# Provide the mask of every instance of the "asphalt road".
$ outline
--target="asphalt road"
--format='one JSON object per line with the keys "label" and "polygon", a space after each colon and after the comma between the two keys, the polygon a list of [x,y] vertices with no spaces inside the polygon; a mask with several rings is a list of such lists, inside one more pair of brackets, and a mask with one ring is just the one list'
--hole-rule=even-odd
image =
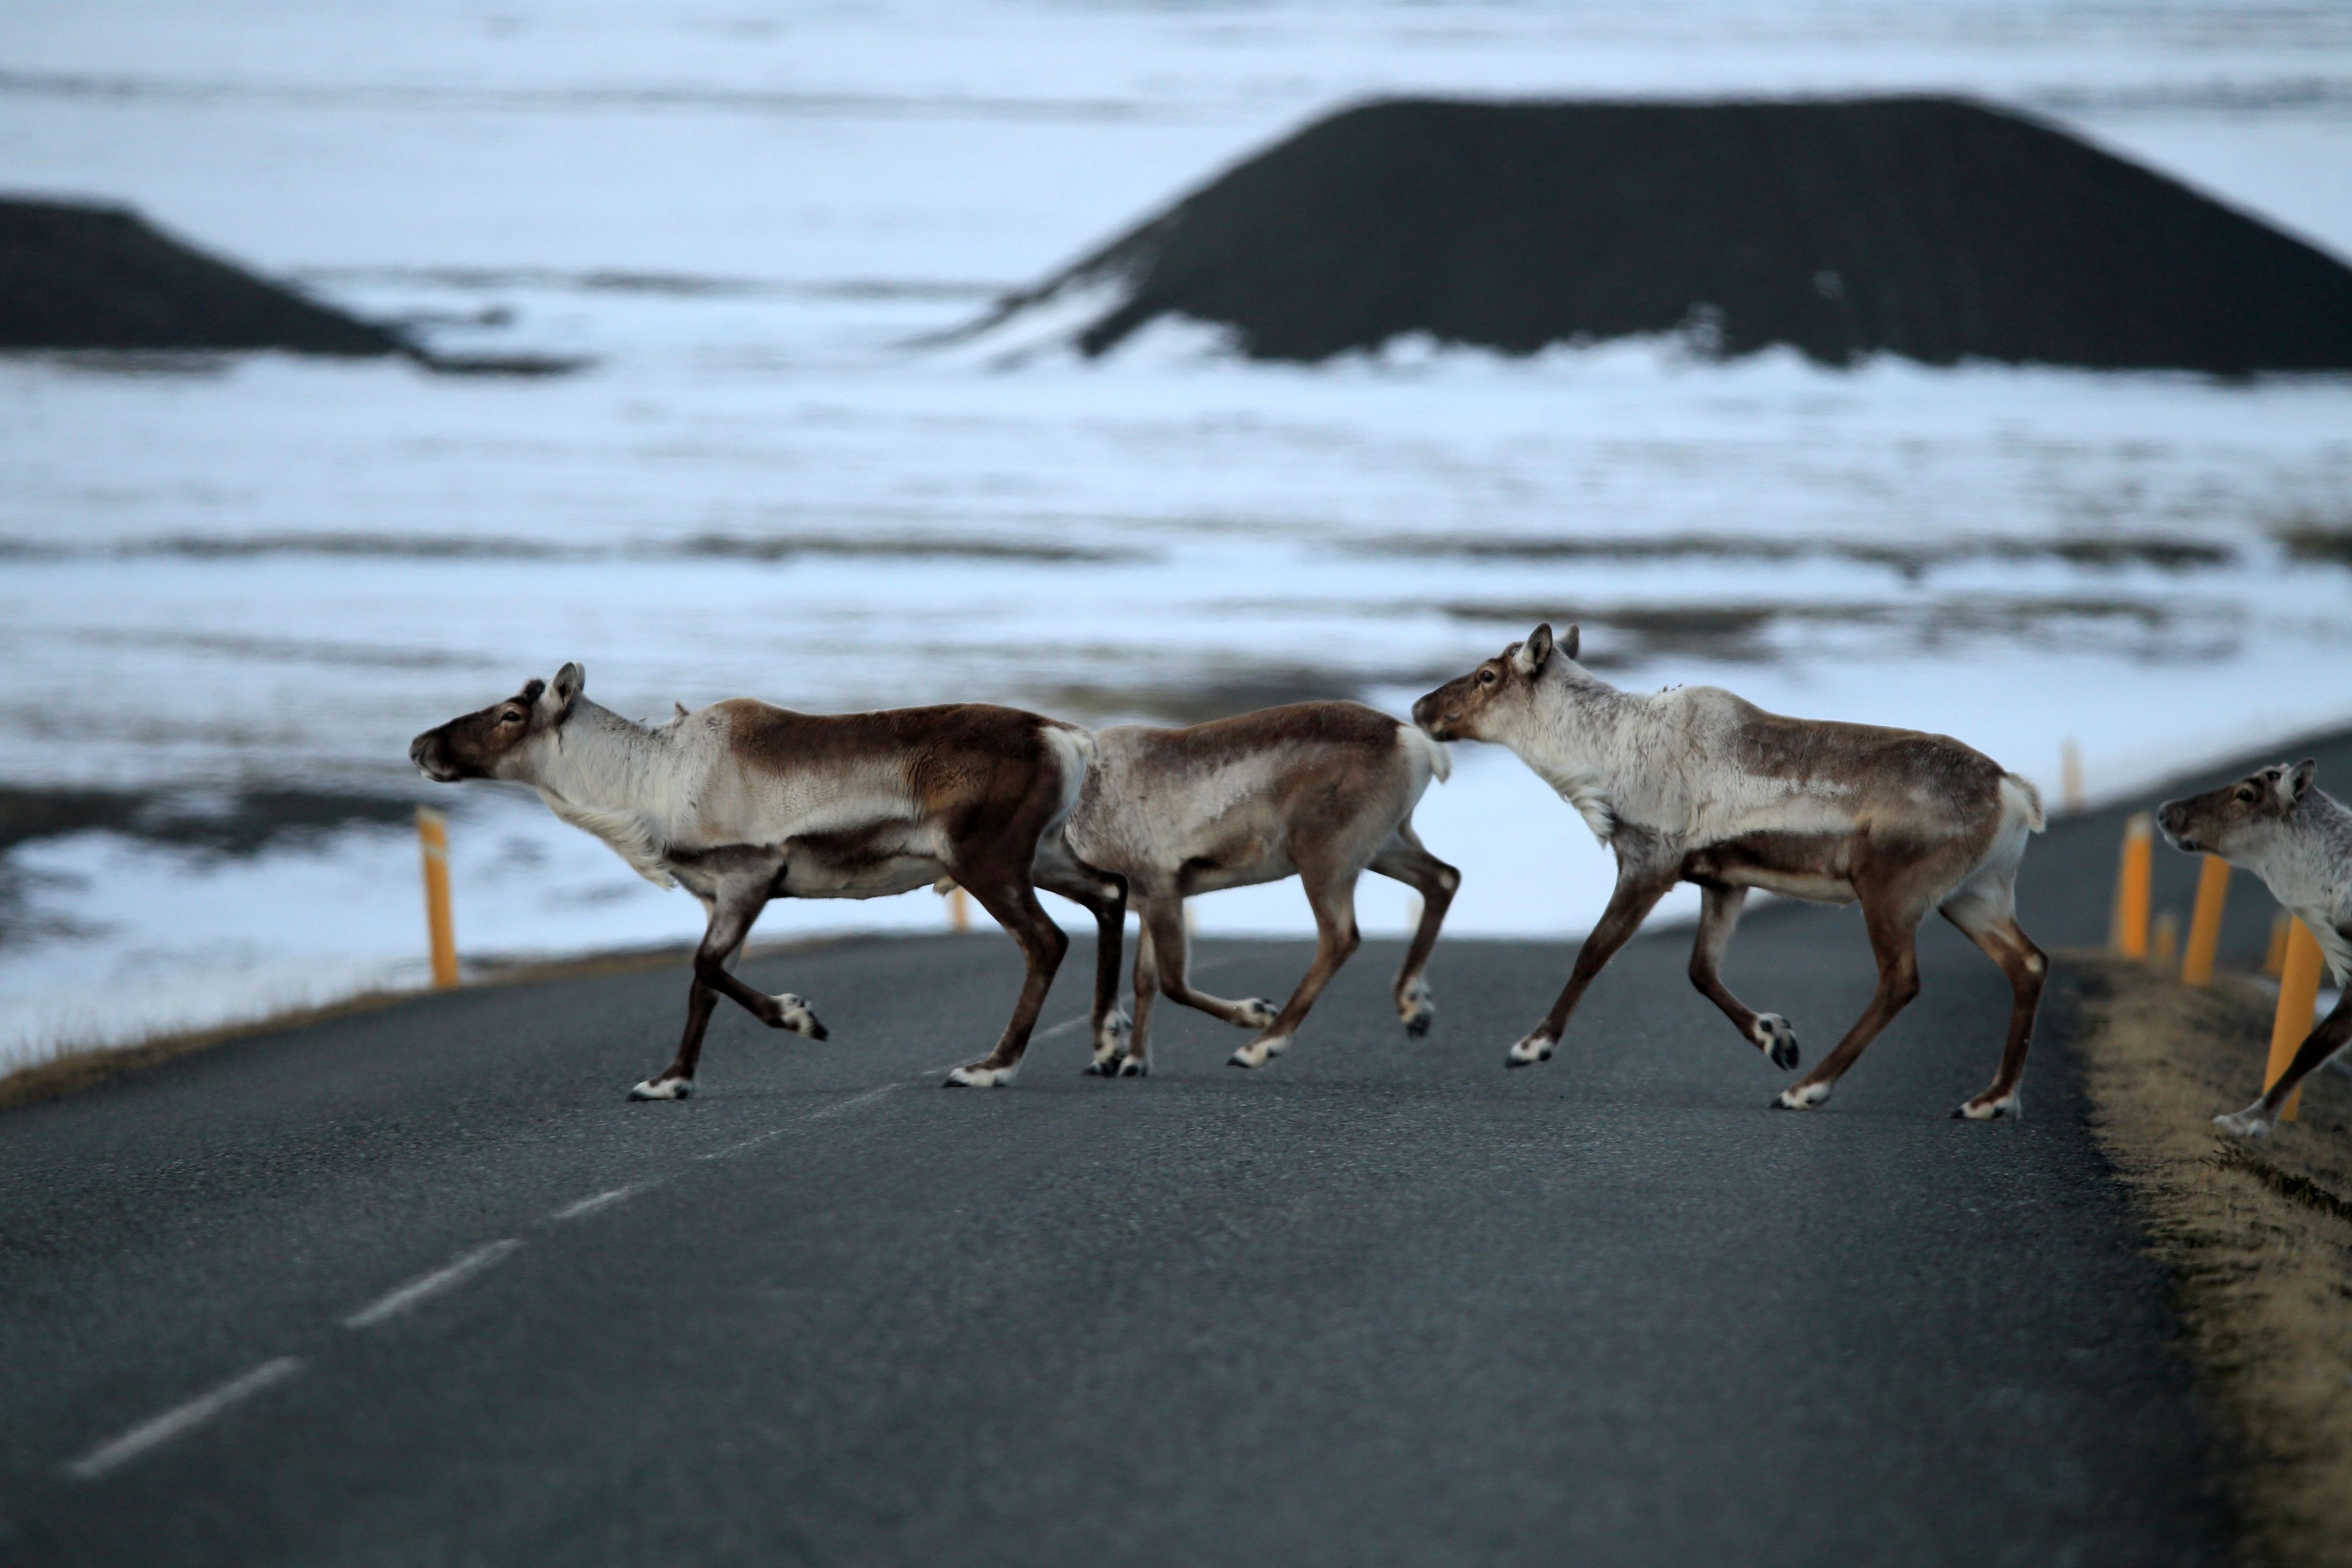
{"label": "asphalt road", "polygon": [[[1501,1058],[1565,976],[1564,946],[1458,942],[1439,949],[1437,1029],[1409,1042],[1384,1001],[1394,944],[1368,943],[1287,1057],[1257,1074],[1221,1065],[1238,1036],[1163,1005],[1150,1080],[1084,1079],[1082,1028],[1043,1037],[1011,1090],[940,1092],[940,1070],[983,1049],[1010,1002],[1018,965],[999,936],[850,943],[749,963],[754,983],[808,994],[835,1033],[819,1046],[719,1013],[695,1101],[635,1106],[622,1093],[666,1057],[686,984],[676,969],[467,990],[235,1043],[0,1121],[0,1561],[47,1563],[2198,1563],[2226,1554],[2217,1439],[2178,1347],[2161,1282],[2086,1132],[2058,995],[2027,1077],[2028,1120],[1979,1126],[1947,1118],[1992,1071],[2007,995],[1996,970],[1938,925],[1923,947],[1926,991],[1820,1113],[1767,1113],[1782,1081],[1683,980],[1686,932],[1638,942],[1604,977],[1550,1065],[1506,1073]],[[1780,905],[1751,914],[1727,969],[1735,990],[1790,1016],[1813,1058],[1864,1005],[1872,973],[1853,913]],[[2027,923],[2050,946],[2097,939],[2113,880],[2116,813],[2058,824],[2026,860]],[[1213,989],[1277,995],[1304,965],[1304,943],[1204,943]],[[1047,1020],[1079,1011],[1089,952],[1076,946]],[[2239,889],[2232,946],[2260,943],[2266,900]],[[2167,852],[2163,891],[2178,900],[2194,868]]]}

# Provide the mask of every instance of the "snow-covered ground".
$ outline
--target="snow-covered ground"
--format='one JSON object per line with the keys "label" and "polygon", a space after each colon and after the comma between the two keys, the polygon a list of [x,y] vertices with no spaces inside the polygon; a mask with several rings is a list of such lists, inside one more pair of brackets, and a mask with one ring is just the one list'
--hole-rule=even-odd
{"label": "snow-covered ground", "polygon": [[[506,380],[263,356],[211,362],[0,360],[0,785],[169,792],[184,812],[243,788],[424,795],[403,760],[409,735],[579,658],[600,700],[636,713],[743,692],[814,709],[986,697],[1090,719],[1196,717],[1318,692],[1402,705],[1544,618],[1583,621],[1587,651],[1629,685],[1716,681],[1775,709],[1944,729],[2056,791],[2062,744],[2077,740],[2094,796],[2288,732],[2352,721],[2352,571],[2289,545],[2352,530],[2352,384],[1879,364],[1840,374],[1777,355],[1715,366],[1664,344],[1622,344],[1515,363],[1415,346],[1317,371],[1236,363],[1202,331],[1163,328],[1104,364],[914,349],[1238,157],[1342,100],[1389,90],[1605,95],[1956,89],[2024,106],[2352,255],[2352,8],[2329,5],[1703,3],[1643,6],[616,5],[16,0],[0,12],[0,190],[100,195],[361,310],[417,321],[444,349],[586,356],[573,375]],[[25,842],[0,861],[0,1059],[417,980],[423,968],[414,837],[381,823],[285,833],[230,848],[100,830]],[[450,790],[459,939],[469,955],[548,954],[688,938],[697,915],[523,796]],[[1425,839],[1469,874],[1454,931],[1574,933],[1599,910],[1609,859],[1510,758],[1466,750],[1419,818]],[[938,899],[775,907],[760,933],[943,923]],[[1305,930],[1304,901],[1286,885],[1201,900],[1203,930]],[[1369,930],[1400,929],[1408,896],[1370,879],[1361,900]]]}

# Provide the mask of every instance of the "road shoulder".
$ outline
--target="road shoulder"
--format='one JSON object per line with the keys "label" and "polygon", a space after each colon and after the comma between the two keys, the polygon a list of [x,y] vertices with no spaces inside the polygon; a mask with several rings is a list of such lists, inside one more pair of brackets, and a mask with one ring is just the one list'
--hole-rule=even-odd
{"label": "road shoulder", "polygon": [[2062,996],[2092,1101],[2092,1129],[2139,1208],[2154,1253],[2169,1270],[2180,1319],[2235,1451],[2231,1490],[2247,1546],[2255,1559],[2288,1565],[2336,1563],[2352,1532],[2352,1079],[2323,1070],[2304,1088],[2301,1118],[2259,1143],[2225,1137],[2210,1125],[2212,1114],[2239,1108],[2259,1091],[2271,1005],[2250,983],[2226,979],[2210,990],[2190,989],[2128,961],[2076,956],[2062,965]]}

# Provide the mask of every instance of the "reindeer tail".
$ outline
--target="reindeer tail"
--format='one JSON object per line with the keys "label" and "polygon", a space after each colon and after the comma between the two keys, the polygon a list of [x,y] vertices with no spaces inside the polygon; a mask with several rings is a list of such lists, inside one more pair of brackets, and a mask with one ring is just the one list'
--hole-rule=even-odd
{"label": "reindeer tail", "polygon": [[1450,779],[1451,761],[1449,749],[1444,742],[1436,742],[1412,724],[1402,724],[1401,731],[1404,745],[1409,749],[1417,747],[1426,758],[1431,776],[1441,783]]}
{"label": "reindeer tail", "polygon": [[2022,822],[2030,833],[2040,833],[2045,829],[2045,817],[2039,792],[2032,782],[2013,773],[2004,773],[2000,787],[2005,815]]}
{"label": "reindeer tail", "polygon": [[1063,795],[1052,825],[1057,828],[1076,805],[1087,773],[1095,764],[1097,750],[1096,739],[1092,731],[1078,726],[1064,723],[1049,723],[1045,731],[1045,742],[1061,763]]}

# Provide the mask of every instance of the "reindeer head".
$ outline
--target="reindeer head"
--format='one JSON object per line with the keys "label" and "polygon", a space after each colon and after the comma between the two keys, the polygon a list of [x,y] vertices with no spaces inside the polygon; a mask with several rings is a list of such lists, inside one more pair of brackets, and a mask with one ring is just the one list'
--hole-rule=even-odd
{"label": "reindeer head", "polygon": [[2184,852],[2210,852],[2227,858],[2255,852],[2277,825],[2291,816],[2313,788],[2316,761],[2307,760],[2296,764],[2281,763],[2264,768],[2229,786],[2162,805],[2157,818],[2167,838]]}
{"label": "reindeer head", "polygon": [[449,721],[415,738],[408,752],[417,767],[435,782],[450,783],[471,778],[519,778],[535,745],[561,727],[584,687],[584,672],[578,663],[566,663],[550,683],[530,679],[516,696]]}
{"label": "reindeer head", "polygon": [[1572,625],[1556,649],[1550,625],[1541,624],[1524,641],[1513,643],[1500,654],[1420,699],[1412,709],[1414,721],[1434,740],[1501,741],[1517,721],[1532,713],[1532,692],[1555,654],[1573,662],[1580,647],[1580,628]]}

